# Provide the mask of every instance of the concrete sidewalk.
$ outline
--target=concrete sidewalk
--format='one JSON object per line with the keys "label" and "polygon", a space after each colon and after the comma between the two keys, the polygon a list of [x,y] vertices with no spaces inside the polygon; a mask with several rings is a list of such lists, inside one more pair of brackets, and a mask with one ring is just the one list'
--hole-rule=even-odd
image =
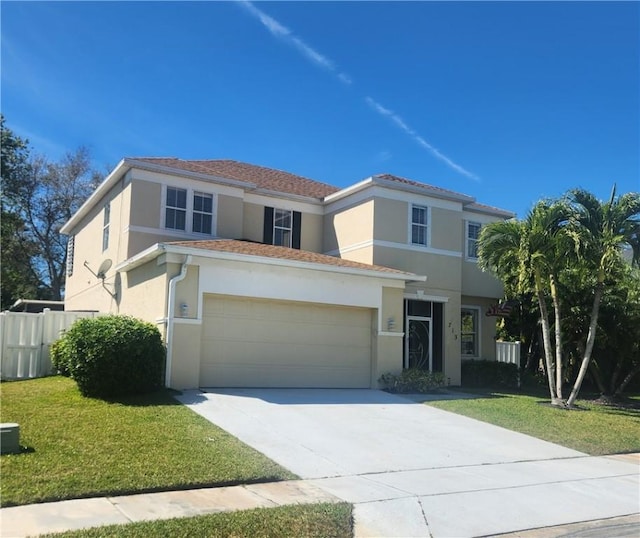
{"label": "concrete sidewalk", "polygon": [[0,509],[0,537],[5,538],[20,538],[48,533],[82,529],[86,528],[151,520],[178,518],[256,508],[272,508],[285,505],[327,502],[341,502],[338,498],[305,481],[284,481],[270,483],[152,493],[102,498],[92,498],[10,507]]}
{"label": "concrete sidewalk", "polygon": [[[326,502],[341,502],[338,498],[320,489],[308,481],[288,481],[281,482],[214,488],[206,488],[103,498],[90,498],[4,508],[0,509],[0,538],[23,538],[40,534],[75,530],[110,525],[152,520],[177,518],[257,508],[270,508],[287,505]],[[635,515],[582,522],[574,524],[540,528],[498,535],[503,538],[634,538],[640,535],[640,515]],[[356,538],[369,535],[357,526],[354,530]],[[640,454],[632,456],[638,460]]]}

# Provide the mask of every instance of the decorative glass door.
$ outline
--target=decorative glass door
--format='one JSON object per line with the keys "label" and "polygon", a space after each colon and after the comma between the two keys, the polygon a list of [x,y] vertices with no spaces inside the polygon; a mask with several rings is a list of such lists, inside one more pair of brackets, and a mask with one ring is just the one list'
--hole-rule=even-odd
{"label": "decorative glass door", "polygon": [[429,371],[432,371],[432,355],[431,318],[415,317],[409,316],[407,319],[405,342],[406,347],[404,368],[417,368]]}

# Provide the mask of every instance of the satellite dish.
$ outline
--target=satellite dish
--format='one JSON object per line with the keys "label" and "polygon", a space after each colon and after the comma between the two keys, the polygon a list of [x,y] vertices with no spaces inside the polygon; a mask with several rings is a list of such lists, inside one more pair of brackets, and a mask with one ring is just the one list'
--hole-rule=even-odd
{"label": "satellite dish", "polygon": [[106,272],[111,268],[112,264],[112,260],[110,259],[105,259],[101,264],[98,269],[97,274],[96,276],[101,279],[104,280],[106,276]]}

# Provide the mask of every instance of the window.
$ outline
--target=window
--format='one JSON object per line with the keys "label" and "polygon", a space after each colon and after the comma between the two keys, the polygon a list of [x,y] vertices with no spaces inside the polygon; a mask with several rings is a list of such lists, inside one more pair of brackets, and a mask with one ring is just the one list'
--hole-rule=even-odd
{"label": "window", "polygon": [[104,206],[103,221],[102,248],[102,252],[103,251],[107,250],[109,243],[109,237],[110,215],[110,203],[108,203]]}
{"label": "window", "polygon": [[274,209],[274,221],[273,240],[273,244],[279,246],[291,247],[292,229],[292,211],[279,209]]}
{"label": "window", "polygon": [[193,224],[192,231],[194,232],[212,235],[213,202],[213,195],[200,192],[195,192],[193,199]]}
{"label": "window", "polygon": [[72,276],[73,272],[74,253],[75,237],[74,235],[69,236],[67,246],[66,272],[67,276]]}
{"label": "window", "polygon": [[264,211],[264,222],[263,243],[299,249],[301,248],[301,234],[302,214],[297,211],[281,209],[265,206]]}
{"label": "window", "polygon": [[471,358],[475,357],[479,357],[479,309],[474,307],[463,307],[461,310],[461,352],[462,356]]}
{"label": "window", "polygon": [[412,205],[411,224],[411,244],[427,246],[428,244],[428,208],[423,206]]}
{"label": "window", "polygon": [[187,195],[187,190],[171,187],[167,187],[166,194],[166,201],[165,224],[166,228],[181,230],[185,231],[186,219]]}
{"label": "window", "polygon": [[478,240],[480,235],[481,225],[475,222],[467,222],[466,244],[466,248],[467,258],[472,259],[477,259],[478,255]]}

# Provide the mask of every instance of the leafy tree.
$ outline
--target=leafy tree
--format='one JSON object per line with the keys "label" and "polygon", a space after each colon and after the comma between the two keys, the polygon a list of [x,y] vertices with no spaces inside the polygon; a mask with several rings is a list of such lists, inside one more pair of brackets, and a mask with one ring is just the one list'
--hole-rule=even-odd
{"label": "leafy tree", "polygon": [[[631,304],[638,298],[635,277],[630,276],[622,255],[622,245],[630,245],[634,264],[640,262],[640,193],[629,193],[617,198],[613,189],[610,201],[603,203],[584,190],[576,189],[560,200],[538,202],[524,220],[493,223],[483,229],[479,244],[479,261],[482,268],[490,271],[504,282],[506,293],[525,297],[533,291],[537,299],[551,403],[573,407],[593,355],[601,302],[606,313],[602,326],[614,319],[630,326],[639,321]],[[602,353],[602,346],[597,347],[598,360],[590,369],[601,389],[619,391],[625,387],[640,368],[638,354],[637,338],[628,341],[623,337],[615,341],[609,336],[600,337],[619,347],[619,357],[611,369],[608,364],[611,354]],[[580,365],[570,396],[565,403],[562,394],[562,383],[575,375],[562,371],[566,355],[575,358],[575,366]],[[549,320],[549,305],[553,305],[554,316],[553,325]],[[551,326],[554,330],[555,350],[552,350]],[[569,304],[568,312],[563,309],[562,304]],[[637,335],[632,328],[627,334]]]}
{"label": "leafy tree", "polygon": [[640,269],[626,267],[616,286],[611,288],[603,297],[598,320],[598,330],[589,370],[604,400],[614,400],[620,398],[633,379],[640,374]]}
{"label": "leafy tree", "polygon": [[[11,252],[18,253],[15,267],[5,275],[3,263],[3,292],[6,284],[10,284],[6,301],[18,294],[35,294],[36,298],[61,300],[63,296],[67,238],[59,233],[61,227],[75,212],[96,187],[99,180],[98,174],[92,171],[89,151],[84,146],[68,153],[58,162],[53,162],[43,156],[29,156],[27,141],[17,138],[5,125],[2,117],[3,240],[3,262],[8,258],[4,239],[12,237],[17,241],[8,244]],[[4,228],[5,212],[11,214]],[[3,294],[3,305],[7,305]]]}
{"label": "leafy tree", "polygon": [[632,261],[637,265],[640,261],[640,193],[628,193],[616,198],[616,190],[614,186],[609,201],[602,203],[590,193],[581,189],[576,189],[570,192],[570,198],[574,211],[573,222],[573,233],[580,245],[581,261],[587,270],[596,277],[593,289],[593,303],[590,316],[590,321],[580,369],[571,393],[566,404],[572,406],[576,400],[591,359],[596,336],[600,304],[609,280],[616,281],[623,263],[621,248],[625,244],[630,246],[633,254]]}
{"label": "leafy tree", "polygon": [[1,266],[1,288],[0,309],[4,310],[9,307],[20,297],[40,297],[38,280],[31,267],[31,258],[36,252],[34,243],[29,239],[26,229],[24,220],[16,208],[16,202],[21,184],[21,179],[26,175],[29,164],[29,154],[28,141],[17,136],[6,126],[4,116],[0,115],[0,132],[1,136],[0,147],[1,154],[0,161],[2,184],[0,224],[1,228],[2,261]]}
{"label": "leafy tree", "polygon": [[[561,404],[562,398],[561,300],[558,291],[558,279],[568,259],[564,254],[570,244],[570,238],[566,233],[569,214],[567,205],[561,202],[539,201],[523,221],[513,220],[493,223],[483,228],[479,242],[479,263],[482,268],[491,272],[504,282],[506,289],[521,295],[533,292],[537,300],[542,331],[546,374],[552,403]],[[552,347],[551,330],[548,303],[550,297],[553,305],[555,324],[555,351]]]}

